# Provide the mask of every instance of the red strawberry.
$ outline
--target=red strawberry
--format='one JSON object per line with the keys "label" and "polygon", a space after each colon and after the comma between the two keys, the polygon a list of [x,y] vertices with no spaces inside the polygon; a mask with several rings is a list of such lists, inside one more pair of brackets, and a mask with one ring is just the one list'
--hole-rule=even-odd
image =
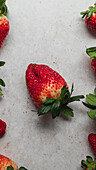
{"label": "red strawberry", "polygon": [[96,32],[96,5],[95,3],[93,8],[92,6],[88,8],[90,9],[84,12],[81,12],[81,15],[83,15],[82,18],[86,17],[85,18],[85,22],[88,28],[91,29],[91,30]]}
{"label": "red strawberry", "polygon": [[91,133],[91,134],[88,135],[88,140],[96,156],[96,134]]}
{"label": "red strawberry", "polygon": [[29,92],[35,105],[40,108],[39,115],[46,114],[44,113],[50,112],[52,113],[52,117],[54,118],[59,115],[61,111],[66,116],[73,116],[73,110],[67,106],[67,104],[74,101],[78,101],[82,98],[84,98],[85,97],[81,95],[79,96],[71,97],[73,90],[73,84],[72,87],[71,94],[69,91],[67,85],[65,81],[60,75],[60,74],[55,71],[48,66],[46,65],[44,65],[30,64],[27,69],[26,74],[26,81]]}
{"label": "red strawberry", "polygon": [[2,0],[0,3],[0,47],[1,47],[3,42],[7,35],[9,31],[9,23],[8,18],[4,15],[6,15],[8,11],[7,10],[7,6],[5,5],[5,1],[7,0]]}
{"label": "red strawberry", "polygon": [[91,59],[91,64],[94,71],[96,74],[96,59]]}
{"label": "red strawberry", "polygon": [[91,65],[95,73],[96,73],[96,47],[90,47],[92,48],[88,48],[87,47],[86,52],[90,57],[91,61]]}
{"label": "red strawberry", "polygon": [[93,157],[87,156],[86,157],[86,161],[84,160],[81,161],[81,167],[85,170],[96,170],[96,157],[94,161],[92,158]]}
{"label": "red strawberry", "polygon": [[1,137],[5,134],[6,128],[6,123],[0,119],[0,137]]}
{"label": "red strawberry", "polygon": [[26,168],[22,167],[21,167],[18,169],[18,167],[15,162],[8,158],[8,157],[1,155],[0,156],[0,170],[27,170]]}

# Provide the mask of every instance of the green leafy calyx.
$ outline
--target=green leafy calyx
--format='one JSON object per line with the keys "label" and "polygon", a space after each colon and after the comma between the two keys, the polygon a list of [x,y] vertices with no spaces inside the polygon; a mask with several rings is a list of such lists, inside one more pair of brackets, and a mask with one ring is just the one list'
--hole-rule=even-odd
{"label": "green leafy calyx", "polygon": [[15,169],[11,166],[9,166],[8,165],[7,170],[13,170]]}
{"label": "green leafy calyx", "polygon": [[87,156],[86,157],[86,161],[84,160],[81,161],[81,166],[84,170],[88,169],[89,170],[96,170],[96,157],[94,161],[92,158],[93,157]]}
{"label": "green leafy calyx", "polygon": [[55,99],[54,99],[47,97],[45,101],[41,106],[41,108],[39,112],[38,113],[39,117],[41,115],[47,114],[46,113],[50,112],[52,113],[52,117],[53,119],[60,115],[60,113],[64,115],[65,116],[69,117],[73,117],[74,115],[73,110],[69,107],[67,105],[72,102],[77,101],[81,101],[79,100],[85,98],[83,97],[85,96],[81,95],[71,97],[72,93],[74,89],[73,84],[72,85],[71,92],[69,92],[67,85],[64,85],[62,89],[61,88],[61,92],[60,96],[59,96]]}
{"label": "green leafy calyx", "polygon": [[[7,170],[13,170],[15,169],[11,166],[9,166],[8,165]],[[17,170],[28,170],[26,168],[22,167],[21,167]]]}
{"label": "green leafy calyx", "polygon": [[0,0],[0,14],[2,17],[2,14],[6,16],[8,12],[8,10],[6,4],[5,5],[6,0]]}
{"label": "green leafy calyx", "polygon": [[84,105],[89,108],[92,109],[92,110],[88,112],[88,116],[94,120],[96,120],[96,87],[94,90],[94,94],[88,93],[90,94],[86,95],[86,99],[87,103],[83,102]]}
{"label": "green leafy calyx", "polygon": [[86,52],[90,57],[90,59],[96,59],[96,47],[90,47],[92,48],[88,48],[87,47]]}
{"label": "green leafy calyx", "polygon": [[89,19],[90,19],[93,14],[96,13],[96,5],[95,3],[93,8],[93,6],[90,6],[88,10],[85,11],[80,13],[82,16],[83,19],[86,15],[88,20]]}

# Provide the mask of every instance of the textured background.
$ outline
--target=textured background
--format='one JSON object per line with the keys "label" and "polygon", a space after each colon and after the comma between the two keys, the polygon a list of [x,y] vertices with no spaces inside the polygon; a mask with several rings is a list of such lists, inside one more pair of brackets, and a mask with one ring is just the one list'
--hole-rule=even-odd
{"label": "textured background", "polygon": [[86,155],[94,156],[87,140],[88,133],[96,132],[96,122],[90,119],[87,115],[88,109],[83,106],[81,102],[76,102],[71,104],[75,114],[74,118],[66,120],[61,117],[54,120],[51,119],[51,116],[39,117],[32,110],[36,109],[32,102],[26,87],[25,78],[25,72],[29,63],[40,63],[47,64],[62,75],[67,82],[70,89],[73,82],[75,87],[74,95],[81,94],[87,95],[86,94],[93,91],[96,85],[96,78],[90,64],[90,60],[85,51],[87,47],[96,46],[96,35],[87,29],[83,20],[81,19],[80,12],[87,9],[89,5],[93,5],[95,1],[81,0],[80,1],[74,0],[23,0],[7,0],[9,11],[10,31],[0,51],[0,60],[4,60],[6,62],[5,66],[1,68],[0,73],[1,77],[6,82],[6,86],[3,90],[4,95],[0,100],[0,118],[7,122],[7,128],[5,136],[0,139],[0,153],[9,157],[16,162],[19,166],[23,165],[30,170],[70,170],[68,169],[77,170],[81,170],[80,165],[81,160],[85,159]]}

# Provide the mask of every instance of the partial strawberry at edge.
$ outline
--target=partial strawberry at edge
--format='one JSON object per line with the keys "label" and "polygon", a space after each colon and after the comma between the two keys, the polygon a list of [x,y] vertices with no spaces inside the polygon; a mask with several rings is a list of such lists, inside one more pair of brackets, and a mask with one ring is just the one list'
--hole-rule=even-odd
{"label": "partial strawberry at edge", "polygon": [[10,159],[7,157],[3,155],[0,155],[0,170],[27,170],[26,168],[22,167],[21,167],[18,169],[18,167],[15,162]]}
{"label": "partial strawberry at edge", "polygon": [[[18,166],[15,164],[16,163],[12,161],[12,160],[5,156],[1,155],[0,156],[0,169],[7,170],[9,166],[10,167],[11,167],[15,168],[12,170],[18,170]],[[11,170],[10,168],[9,170]]]}
{"label": "partial strawberry at edge", "polygon": [[91,65],[95,73],[96,73],[96,59],[91,59]]}
{"label": "partial strawberry at edge", "polygon": [[0,119],[0,137],[1,137],[5,134],[6,128],[6,123]]}
{"label": "partial strawberry at edge", "polygon": [[88,48],[87,47],[86,52],[90,57],[91,61],[91,65],[95,73],[96,73],[96,47],[90,47],[92,48]]}
{"label": "partial strawberry at edge", "polygon": [[6,18],[7,12],[8,12],[7,7],[5,3],[6,0],[2,0],[1,2],[0,0],[0,47],[1,47],[3,42],[7,35],[9,31],[9,22],[7,16]]}
{"label": "partial strawberry at edge", "polygon": [[86,95],[86,102],[81,102],[88,108],[92,110],[88,111],[88,115],[91,119],[96,120],[96,87],[94,90],[94,94],[89,93],[89,94]]}
{"label": "partial strawberry at edge", "polygon": [[96,157],[93,161],[93,158],[89,156],[86,156],[86,161],[84,160],[81,161],[81,167],[85,170],[96,170]]}
{"label": "partial strawberry at edge", "polygon": [[93,6],[90,6],[88,10],[85,11],[80,13],[82,16],[83,19],[85,16],[85,22],[88,28],[93,31],[96,32],[96,5],[95,3],[93,8]]}
{"label": "partial strawberry at edge", "polygon": [[40,112],[39,110],[38,115],[43,115],[49,112],[53,113],[52,114],[52,118],[54,118],[60,115],[61,112],[64,116],[72,117],[74,116],[73,111],[73,110],[66,105],[69,103],[75,101],[81,101],[79,100],[85,97],[83,95],[75,96],[71,97],[73,90],[73,84],[72,87],[71,92],[69,92],[68,87],[65,81],[60,74],[55,71],[48,66],[46,65],[40,64],[42,65],[36,64],[30,64],[27,69],[26,72],[26,81],[29,92],[35,105],[40,108]]}
{"label": "partial strawberry at edge", "polygon": [[91,133],[91,134],[88,135],[88,140],[92,148],[95,155],[96,155],[96,134]]}

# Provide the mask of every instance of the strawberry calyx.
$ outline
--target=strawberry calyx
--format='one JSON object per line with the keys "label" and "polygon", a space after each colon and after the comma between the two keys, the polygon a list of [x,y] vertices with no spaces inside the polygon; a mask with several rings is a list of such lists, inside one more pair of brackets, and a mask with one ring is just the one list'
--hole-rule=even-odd
{"label": "strawberry calyx", "polygon": [[71,97],[72,93],[74,89],[73,84],[72,85],[71,92],[69,92],[67,85],[64,85],[62,89],[61,88],[61,92],[60,96],[55,99],[47,97],[46,98],[45,102],[41,105],[41,108],[38,113],[39,117],[41,115],[47,114],[46,113],[50,112],[52,113],[52,117],[53,119],[60,115],[60,113],[64,115],[65,116],[70,117],[74,117],[74,115],[73,110],[69,107],[67,105],[72,102],[77,101],[81,101],[79,100],[85,98],[83,97],[85,96],[81,95]]}
{"label": "strawberry calyx", "polygon": [[[15,169],[11,166],[9,166],[8,165],[7,170],[13,170]],[[17,170],[28,170],[26,168],[22,167],[21,167]]]}
{"label": "strawberry calyx", "polygon": [[87,107],[91,109],[92,109],[92,110],[88,112],[88,116],[94,120],[96,120],[96,87],[94,90],[94,94],[88,93],[90,94],[86,95],[86,99],[87,103],[83,102],[82,103]]}
{"label": "strawberry calyx", "polygon": [[96,13],[96,4],[95,2],[94,7],[92,6],[90,6],[88,10],[85,11],[80,13],[82,16],[83,19],[86,15],[88,20],[89,19],[90,19],[93,14]]}
{"label": "strawberry calyx", "polygon": [[96,170],[96,157],[93,161],[93,158],[89,156],[86,156],[86,161],[84,160],[81,161],[81,167],[85,170]]}
{"label": "strawberry calyx", "polygon": [[96,47],[90,47],[92,48],[88,48],[87,47],[86,52],[90,57],[90,59],[95,59],[96,61]]}
{"label": "strawberry calyx", "polygon": [[8,12],[8,10],[6,4],[5,5],[6,0],[0,0],[0,15],[2,15],[2,14],[6,16]]}
{"label": "strawberry calyx", "polygon": [[[0,86],[6,87],[5,86],[5,84],[3,80],[1,78],[0,81]],[[5,62],[4,61],[0,61],[0,67],[3,66],[4,66]],[[1,87],[0,88],[0,96],[2,96],[3,95]]]}

